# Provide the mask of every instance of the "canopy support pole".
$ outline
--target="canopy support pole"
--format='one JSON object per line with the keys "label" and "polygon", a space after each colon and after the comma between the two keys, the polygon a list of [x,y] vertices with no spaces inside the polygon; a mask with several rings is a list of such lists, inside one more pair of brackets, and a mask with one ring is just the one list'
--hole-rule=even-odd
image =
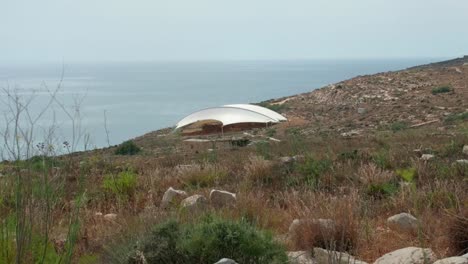
{"label": "canopy support pole", "polygon": [[222,137],[224,137],[224,128],[223,130],[224,126],[222,124],[221,129],[222,133]]}

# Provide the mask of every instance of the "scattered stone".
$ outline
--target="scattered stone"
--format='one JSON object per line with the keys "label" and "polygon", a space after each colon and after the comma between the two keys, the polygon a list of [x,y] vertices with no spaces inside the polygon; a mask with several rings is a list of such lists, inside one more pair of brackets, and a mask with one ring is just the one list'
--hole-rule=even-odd
{"label": "scattered stone", "polygon": [[358,113],[359,114],[364,114],[368,111],[364,108],[359,108],[357,109]]}
{"label": "scattered stone", "polygon": [[181,203],[182,208],[185,208],[191,211],[202,209],[206,207],[206,205],[207,201],[205,197],[201,195],[193,195],[183,200]]}
{"label": "scattered stone", "polygon": [[289,261],[290,264],[316,264],[316,261],[312,257],[310,252],[306,251],[291,251],[287,253]]}
{"label": "scattered stone", "polygon": [[381,257],[374,262],[374,264],[384,264],[405,263],[418,264],[433,263],[436,259],[434,252],[428,248],[408,247],[406,248],[402,248],[386,254]]}
{"label": "scattered stone", "polygon": [[420,159],[424,161],[428,161],[433,159],[436,157],[432,154],[422,154],[421,158]]}
{"label": "scattered stone", "polygon": [[104,216],[103,215],[103,213],[99,212],[96,212],[94,215],[98,217]]}
{"label": "scattered stone", "polygon": [[293,158],[295,162],[301,162],[305,161],[305,156],[303,155],[296,155],[291,158]]}
{"label": "scattered stone", "polygon": [[342,138],[343,137],[350,137],[358,135],[360,135],[360,132],[356,130],[350,130],[352,131],[341,133]]}
{"label": "scattered stone", "polygon": [[399,213],[401,214],[394,215],[390,217],[387,219],[387,223],[390,228],[391,229],[401,231],[410,231],[408,232],[416,231],[418,227],[418,221],[413,215],[406,213]]}
{"label": "scattered stone", "polygon": [[317,264],[327,264],[331,263],[342,264],[367,264],[366,262],[355,259],[354,257],[346,253],[319,248],[315,248],[313,249],[315,258]]}
{"label": "scattered stone", "polygon": [[215,263],[216,264],[238,264],[238,263],[231,259],[227,258],[224,258]]}
{"label": "scattered stone", "polygon": [[173,202],[174,198],[179,197],[180,197],[180,199],[187,197],[187,193],[186,192],[181,190],[177,190],[171,187],[169,187],[167,191],[164,194],[161,203],[161,208],[164,208],[162,209],[169,207]]}
{"label": "scattered stone", "polygon": [[462,152],[466,155],[468,155],[468,145],[464,145]]}
{"label": "scattered stone", "polygon": [[462,160],[457,160],[456,163],[464,165],[464,164],[468,165],[468,160],[464,159],[460,159]]}
{"label": "scattered stone", "polygon": [[433,263],[434,264],[468,264],[468,258],[461,256],[455,256],[457,257],[452,257],[441,259]]}
{"label": "scattered stone", "polygon": [[107,214],[103,216],[104,219],[110,221],[115,221],[117,218],[117,214],[111,213],[109,214]]}
{"label": "scattered stone", "polygon": [[215,207],[230,206],[234,206],[236,203],[236,194],[230,192],[219,190],[212,189],[210,193],[210,198],[211,204],[215,206]]}
{"label": "scattered stone", "polygon": [[325,234],[333,232],[335,228],[335,223],[333,220],[329,219],[294,219],[290,226],[289,225],[288,235],[290,236],[294,236],[302,231],[300,230],[309,226],[319,226],[317,227],[325,233]]}
{"label": "scattered stone", "polygon": [[294,162],[294,158],[292,157],[286,156],[284,157],[280,157],[279,160],[281,164],[286,165],[292,164]]}

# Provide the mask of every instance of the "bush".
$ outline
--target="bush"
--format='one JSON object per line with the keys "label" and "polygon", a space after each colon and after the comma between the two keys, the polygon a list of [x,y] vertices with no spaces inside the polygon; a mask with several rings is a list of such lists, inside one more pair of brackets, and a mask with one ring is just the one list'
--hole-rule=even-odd
{"label": "bush", "polygon": [[331,161],[326,159],[322,160],[318,160],[308,157],[304,163],[297,165],[296,170],[303,175],[306,184],[315,189],[318,185],[322,176],[322,174],[331,169],[332,165]]}
{"label": "bush", "polygon": [[453,216],[449,230],[448,235],[452,249],[454,254],[460,255],[468,253],[468,210],[466,209],[458,215]]}
{"label": "bush", "polygon": [[260,102],[262,103],[258,103],[258,105],[269,109],[276,112],[281,113],[287,110],[288,110],[288,106],[285,104],[273,104],[266,102]]}
{"label": "bush", "polygon": [[107,191],[111,193],[120,197],[127,197],[132,196],[136,188],[137,184],[136,174],[132,171],[125,171],[120,173],[116,176],[110,175],[105,176],[103,183],[103,188]]}
{"label": "bush", "polygon": [[[225,220],[211,216],[206,216],[199,222],[195,224],[181,224],[180,222],[170,221],[158,225],[147,238],[143,240],[138,249],[142,252],[149,264],[154,263],[176,263],[180,264],[191,263],[214,263],[223,258],[230,258],[235,260],[239,263],[285,263],[287,260],[284,249],[280,245],[275,242],[270,234],[258,230],[244,221],[237,222],[229,220]],[[135,256],[129,259],[128,263],[138,263]]]}
{"label": "bush", "polygon": [[468,121],[468,112],[463,112],[465,113],[452,114],[446,117],[445,122],[448,123],[452,123],[458,121]]}
{"label": "bush", "polygon": [[118,146],[115,152],[116,155],[134,155],[140,152],[141,150],[134,142],[130,140],[131,141],[127,141]]}
{"label": "bush", "polygon": [[400,131],[408,128],[408,124],[404,122],[398,121],[396,122],[395,122],[391,124],[390,125],[390,129],[394,132]]}
{"label": "bush", "polygon": [[398,189],[398,184],[394,182],[387,182],[385,183],[372,183],[367,186],[366,193],[367,195],[372,197],[376,199],[381,199],[389,197],[393,195],[398,192],[399,188]]}
{"label": "bush", "polygon": [[439,94],[442,93],[447,93],[452,91],[453,90],[452,87],[448,86],[440,86],[442,87],[437,87],[432,89],[432,91],[431,91],[433,95]]}

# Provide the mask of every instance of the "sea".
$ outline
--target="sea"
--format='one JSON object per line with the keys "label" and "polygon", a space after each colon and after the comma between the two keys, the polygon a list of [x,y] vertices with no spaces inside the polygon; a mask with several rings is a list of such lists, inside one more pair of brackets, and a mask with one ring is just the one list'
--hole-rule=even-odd
{"label": "sea", "polygon": [[[75,131],[80,131],[82,143],[77,143],[76,150],[98,148],[117,144],[152,131],[173,126],[183,117],[199,109],[235,103],[252,103],[307,92],[337,82],[357,76],[397,70],[436,61],[434,58],[412,58],[414,59],[319,60],[255,61],[166,62],[61,63],[53,64],[26,64],[4,65],[0,62],[0,99],[0,129],[5,130],[9,109],[7,105],[7,91],[18,96],[24,103],[28,102],[29,113],[34,117],[39,117],[35,124],[38,135],[35,141],[40,142],[43,135],[53,127],[57,137],[64,141],[71,141],[74,123]],[[47,112],[41,115],[42,109],[47,107]]]}

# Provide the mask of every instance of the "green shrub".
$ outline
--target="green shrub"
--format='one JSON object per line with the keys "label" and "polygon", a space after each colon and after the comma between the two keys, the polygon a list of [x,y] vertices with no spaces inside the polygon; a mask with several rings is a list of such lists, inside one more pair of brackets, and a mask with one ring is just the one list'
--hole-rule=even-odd
{"label": "green shrub", "polygon": [[131,141],[127,141],[118,146],[115,152],[116,155],[134,155],[140,152],[141,150],[134,142],[130,140]]}
{"label": "green shrub", "polygon": [[332,165],[331,161],[327,159],[321,160],[317,160],[310,157],[307,157],[304,163],[296,165],[296,170],[303,175],[306,184],[309,186],[314,188],[318,186],[323,173],[331,169]]}
{"label": "green shrub", "polygon": [[247,138],[242,138],[240,139],[235,139],[230,141],[231,146],[236,147],[244,147],[251,143],[251,141]]}
{"label": "green shrub", "polygon": [[271,147],[269,142],[267,141],[260,141],[256,143],[256,152],[261,156],[266,159],[270,159],[272,158],[271,151]]}
{"label": "green shrub", "polygon": [[448,123],[452,123],[458,121],[468,121],[468,112],[466,112],[462,113],[452,114],[446,117],[445,122]]}
{"label": "green shrub", "polygon": [[437,87],[432,89],[432,91],[431,91],[433,95],[439,94],[442,93],[447,93],[452,91],[453,89],[452,87],[448,86],[440,86],[442,87]]}
{"label": "green shrub", "polygon": [[402,169],[396,170],[396,174],[406,182],[411,183],[413,183],[415,179],[416,175],[416,169],[414,168],[409,168],[407,169]]}
{"label": "green shrub", "polygon": [[266,134],[268,137],[272,137],[275,136],[277,131],[276,130],[275,128],[269,128],[266,130]]}
{"label": "green shrub", "polygon": [[258,103],[258,105],[269,109],[276,112],[281,113],[287,110],[288,108],[289,107],[285,104],[273,104],[266,102],[260,102],[262,103]]}
{"label": "green shrub", "polygon": [[381,149],[376,153],[372,155],[372,159],[375,164],[379,167],[383,169],[390,169],[392,166],[390,161],[390,157],[389,152],[387,149]]}
{"label": "green shrub", "polygon": [[117,176],[113,175],[113,174],[105,176],[102,187],[108,192],[121,197],[127,197],[131,196],[134,192],[136,188],[137,184],[137,175],[132,171],[128,170],[118,174]]}
{"label": "green shrub", "polygon": [[[270,234],[257,230],[251,225],[244,221],[237,222],[230,220],[225,220],[211,216],[206,216],[199,222],[195,224],[184,224],[174,221],[168,221],[155,227],[151,234],[140,243],[138,250],[142,252],[149,264],[156,263],[176,263],[181,264],[214,263],[223,258],[230,258],[235,260],[239,263],[286,263],[287,257],[282,246],[275,242]],[[131,256],[128,263],[138,263],[135,256]]]}
{"label": "green shrub", "polygon": [[389,197],[397,193],[399,189],[398,188],[398,184],[394,182],[388,182],[384,183],[375,183],[367,185],[366,194],[376,199],[381,199]]}
{"label": "green shrub", "polygon": [[408,128],[408,124],[404,122],[400,121],[396,121],[398,122],[395,122],[391,124],[390,125],[390,129],[394,132],[400,131]]}

